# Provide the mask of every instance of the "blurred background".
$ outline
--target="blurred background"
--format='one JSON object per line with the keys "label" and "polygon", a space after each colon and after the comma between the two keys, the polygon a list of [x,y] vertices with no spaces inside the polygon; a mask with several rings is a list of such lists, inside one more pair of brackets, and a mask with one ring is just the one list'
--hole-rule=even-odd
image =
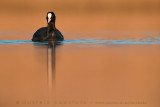
{"label": "blurred background", "polygon": [[[159,82],[160,68],[159,64],[160,46],[160,0],[0,0],[0,71],[0,107],[17,107],[16,100],[22,102],[26,100],[36,100],[40,101],[48,98],[48,87],[47,80],[48,82],[47,72],[48,62],[50,61],[48,53],[51,52],[47,45],[40,45],[31,43],[31,38],[36,30],[47,25],[46,18],[46,14],[49,10],[55,12],[56,16],[56,27],[61,31],[64,36],[65,40],[62,45],[56,46],[55,53],[52,59],[55,64],[55,88],[53,92],[53,96],[55,99],[66,100],[66,101],[75,99],[79,100],[94,101],[146,101],[149,105],[141,105],[135,104],[139,107],[159,107],[156,105],[150,105],[151,103],[155,104],[159,104]],[[46,105],[32,105],[19,104],[19,107],[46,107]],[[99,107],[99,105],[87,104],[81,107]],[[70,105],[59,105],[59,106],[71,107],[75,107],[75,105]],[[116,105],[119,107],[123,107],[127,105]],[[53,107],[53,105],[49,105],[48,107]],[[106,105],[102,105],[101,107],[106,107]]]}
{"label": "blurred background", "polygon": [[43,26],[46,26],[46,13],[49,11],[54,11],[57,17],[56,26],[62,31],[80,31],[111,30],[159,30],[160,26],[160,0],[137,0],[139,1],[131,0],[24,0],[0,0],[0,31],[16,30],[29,31],[34,31]]}

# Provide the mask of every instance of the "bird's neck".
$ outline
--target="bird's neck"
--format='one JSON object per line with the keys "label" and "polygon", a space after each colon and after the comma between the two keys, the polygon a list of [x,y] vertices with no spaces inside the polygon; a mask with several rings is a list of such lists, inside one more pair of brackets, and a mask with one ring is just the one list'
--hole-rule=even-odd
{"label": "bird's neck", "polygon": [[56,30],[55,26],[55,22],[52,22],[48,23],[48,31]]}

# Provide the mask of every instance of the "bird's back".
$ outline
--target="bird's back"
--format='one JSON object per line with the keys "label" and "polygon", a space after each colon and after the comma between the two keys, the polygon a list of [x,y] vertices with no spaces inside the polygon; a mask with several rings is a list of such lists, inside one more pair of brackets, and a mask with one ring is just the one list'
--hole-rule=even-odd
{"label": "bird's back", "polygon": [[36,42],[51,41],[51,40],[56,41],[60,41],[64,40],[64,38],[60,31],[57,29],[55,31],[53,30],[49,32],[48,33],[49,33],[47,38],[47,32],[48,27],[44,27],[39,29],[34,33],[32,40],[32,41]]}
{"label": "bird's back", "polygon": [[45,39],[47,36],[47,27],[45,27],[38,29],[34,34],[32,40],[32,41],[39,42],[44,41],[44,37]]}

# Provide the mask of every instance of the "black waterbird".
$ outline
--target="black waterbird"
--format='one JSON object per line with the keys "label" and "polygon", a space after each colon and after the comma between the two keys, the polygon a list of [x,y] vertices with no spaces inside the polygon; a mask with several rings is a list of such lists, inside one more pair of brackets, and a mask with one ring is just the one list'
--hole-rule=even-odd
{"label": "black waterbird", "polygon": [[39,29],[35,32],[33,36],[32,41],[37,42],[54,41],[60,41],[64,40],[64,38],[61,32],[55,27],[55,23],[56,17],[54,13],[52,12],[48,12],[46,17],[48,25],[47,27],[43,27]]}

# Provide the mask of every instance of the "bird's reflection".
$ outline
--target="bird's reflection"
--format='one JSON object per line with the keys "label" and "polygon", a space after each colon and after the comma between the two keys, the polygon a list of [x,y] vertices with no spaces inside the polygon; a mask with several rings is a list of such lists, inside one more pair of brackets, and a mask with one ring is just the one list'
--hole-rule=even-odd
{"label": "bird's reflection", "polygon": [[56,76],[55,66],[56,62],[56,56],[55,58],[56,54],[56,47],[62,44],[58,44],[58,42],[52,41],[51,41],[49,43],[48,41],[47,54],[47,72],[48,86],[50,91],[52,91],[53,88],[55,88]]}
{"label": "bird's reflection", "polygon": [[60,46],[61,44],[61,42],[49,41],[50,42],[45,43],[47,42],[43,43],[35,43],[34,45],[42,48],[42,47],[46,49],[47,47],[47,53],[46,51],[47,55],[47,64],[46,62],[47,66],[47,80],[49,92],[51,94],[53,90],[54,88],[55,90],[56,75],[56,69],[55,71],[56,63],[56,48]]}
{"label": "bird's reflection", "polygon": [[56,44],[55,42],[48,42],[47,53],[47,76],[49,89],[52,90],[52,89],[55,84],[55,72],[56,74],[55,69],[55,61],[56,59],[55,58]]}

